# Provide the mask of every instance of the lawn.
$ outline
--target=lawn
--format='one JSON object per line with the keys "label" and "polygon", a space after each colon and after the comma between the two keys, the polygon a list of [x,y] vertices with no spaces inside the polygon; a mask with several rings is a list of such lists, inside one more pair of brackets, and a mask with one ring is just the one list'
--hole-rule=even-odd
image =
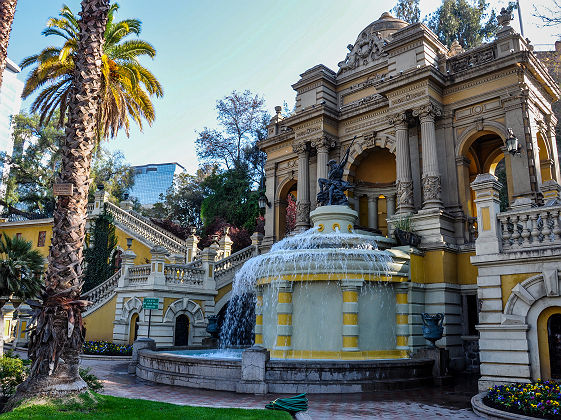
{"label": "lawn", "polygon": [[287,413],[278,411],[233,409],[181,406],[172,404],[142,400],[121,398],[91,393],[87,393],[69,400],[51,400],[47,402],[30,404],[26,402],[12,412],[0,415],[0,420],[45,419],[53,420],[60,419],[78,420],[87,419],[120,419],[133,420],[137,419],[148,420],[170,420],[177,419],[216,420],[220,419],[231,420],[289,420],[293,418]]}

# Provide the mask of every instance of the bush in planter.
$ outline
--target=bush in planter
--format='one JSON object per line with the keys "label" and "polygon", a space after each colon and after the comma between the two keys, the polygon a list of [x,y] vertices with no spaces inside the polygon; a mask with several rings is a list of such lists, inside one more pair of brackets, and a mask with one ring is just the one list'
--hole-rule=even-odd
{"label": "bush in planter", "polygon": [[416,247],[420,245],[421,240],[420,236],[414,233],[411,215],[407,215],[401,217],[393,222],[394,228],[394,234],[397,241],[400,246],[408,245]]}
{"label": "bush in planter", "polygon": [[121,345],[106,341],[87,341],[84,343],[83,350],[84,354],[91,355],[121,356],[128,356],[132,355],[132,345]]}

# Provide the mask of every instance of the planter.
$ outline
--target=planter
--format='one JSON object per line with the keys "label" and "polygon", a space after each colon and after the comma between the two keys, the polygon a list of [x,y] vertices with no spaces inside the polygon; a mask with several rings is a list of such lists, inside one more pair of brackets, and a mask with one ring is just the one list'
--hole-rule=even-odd
{"label": "planter", "polygon": [[441,313],[434,314],[422,313],[422,317],[423,325],[422,329],[424,338],[431,342],[433,348],[435,348],[435,342],[442,338],[443,334],[443,323],[444,315]]}
{"label": "planter", "polygon": [[394,229],[394,235],[397,241],[400,246],[409,246],[418,247],[421,242],[421,237],[413,232],[406,231],[399,229]]}

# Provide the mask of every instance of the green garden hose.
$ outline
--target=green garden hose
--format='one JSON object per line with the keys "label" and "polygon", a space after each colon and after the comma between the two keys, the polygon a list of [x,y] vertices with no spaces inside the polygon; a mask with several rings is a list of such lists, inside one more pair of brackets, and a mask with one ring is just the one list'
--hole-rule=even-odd
{"label": "green garden hose", "polygon": [[303,411],[306,411],[308,408],[308,400],[306,397],[306,392],[301,394],[287,398],[278,398],[272,401],[264,407],[267,409],[286,411],[292,413]]}

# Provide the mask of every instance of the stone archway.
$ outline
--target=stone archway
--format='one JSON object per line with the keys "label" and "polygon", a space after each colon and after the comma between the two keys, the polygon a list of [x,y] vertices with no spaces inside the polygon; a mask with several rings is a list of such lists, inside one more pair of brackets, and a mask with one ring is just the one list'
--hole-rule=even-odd
{"label": "stone archway", "polygon": [[186,298],[179,299],[171,303],[165,312],[163,319],[163,323],[170,329],[170,333],[173,334],[173,342],[175,343],[175,338],[177,320],[181,315],[185,315],[188,320],[188,338],[187,340],[190,345],[199,345],[203,336],[206,334],[205,331],[206,325],[204,312],[203,311],[199,304],[185,297]]}
{"label": "stone archway", "polygon": [[291,176],[284,179],[279,185],[275,193],[275,229],[277,240],[283,239],[287,232],[287,209],[289,205],[289,195],[291,195],[295,202],[298,196],[297,185],[297,180]]}
{"label": "stone archway", "polygon": [[546,311],[550,312],[552,308],[561,307],[561,289],[559,283],[561,273],[555,268],[545,270],[540,274],[531,277],[518,284],[513,288],[504,308],[503,314],[502,325],[525,325],[529,327],[526,334],[532,379],[546,378],[549,371],[549,353],[547,341],[543,337],[543,330],[539,325],[544,323],[539,318],[544,318],[542,314]]}
{"label": "stone archway", "polygon": [[142,301],[135,297],[126,301],[123,305],[120,316],[119,321],[126,326],[125,331],[126,336],[125,338],[125,342],[131,342],[131,334],[134,334],[134,330],[132,328],[132,324],[134,321],[138,327],[140,322],[144,322],[144,312],[142,309]]}

